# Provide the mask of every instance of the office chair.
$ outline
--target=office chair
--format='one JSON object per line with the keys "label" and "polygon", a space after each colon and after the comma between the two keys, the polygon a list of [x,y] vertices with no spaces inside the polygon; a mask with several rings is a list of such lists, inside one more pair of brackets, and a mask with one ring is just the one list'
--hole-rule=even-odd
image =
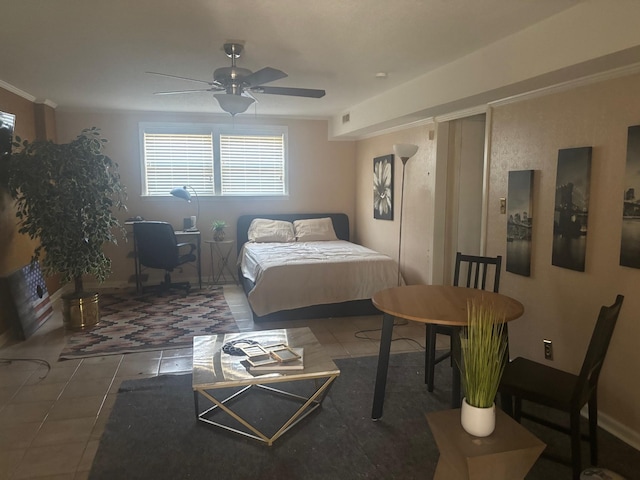
{"label": "office chair", "polygon": [[[519,422],[523,417],[545,426],[570,435],[571,441],[571,463],[574,480],[580,480],[581,460],[580,439],[588,440],[590,444],[590,459],[593,466],[597,465],[598,458],[597,437],[597,386],[600,373],[624,298],[618,294],[612,306],[602,306],[579,374],[575,375],[520,357],[515,359],[507,364],[499,387],[502,409],[513,416]],[[566,427],[526,412],[522,412],[522,400],[547,406],[568,413],[570,428]],[[589,435],[580,435],[580,410],[588,402]]]}
{"label": "office chair", "polygon": [[[492,285],[489,281],[489,286],[492,287],[493,292],[498,292],[499,286],[501,267],[501,256],[493,257],[487,257],[461,254],[463,253],[457,251],[455,266],[453,285],[486,290],[488,273],[491,265],[495,266],[494,271],[494,280]],[[442,325],[426,324],[425,372],[425,382],[430,393],[434,390],[434,370],[436,365],[447,358],[451,358],[451,336],[459,330],[455,327]],[[436,358],[436,334],[441,334],[449,336],[449,350],[445,353]],[[462,285],[460,281],[461,273],[461,268],[466,266],[466,282]],[[507,334],[505,324],[505,334]]]}
{"label": "office chair", "polygon": [[184,288],[188,294],[190,286],[189,282],[172,283],[170,274],[177,267],[187,263],[197,261],[194,252],[196,245],[189,243],[178,243],[172,226],[166,222],[154,221],[143,221],[134,223],[134,235],[137,258],[140,265],[148,268],[161,269],[165,270],[164,282],[155,287],[162,293],[172,288]]}

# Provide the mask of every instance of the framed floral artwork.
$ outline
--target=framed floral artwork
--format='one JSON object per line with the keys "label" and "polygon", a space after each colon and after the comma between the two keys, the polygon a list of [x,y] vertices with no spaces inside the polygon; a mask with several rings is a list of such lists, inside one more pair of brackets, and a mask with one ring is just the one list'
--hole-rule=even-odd
{"label": "framed floral artwork", "polygon": [[393,183],[394,161],[394,155],[390,154],[384,156],[373,158],[374,173],[373,177],[373,193],[374,219],[393,220]]}

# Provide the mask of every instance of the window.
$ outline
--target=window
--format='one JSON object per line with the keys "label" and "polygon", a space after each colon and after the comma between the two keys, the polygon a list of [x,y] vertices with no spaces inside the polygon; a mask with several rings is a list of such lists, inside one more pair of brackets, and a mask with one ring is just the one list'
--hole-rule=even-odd
{"label": "window", "polygon": [[200,196],[287,196],[286,158],[287,128],[282,126],[246,127],[215,125],[140,124],[140,133],[142,150],[143,186],[143,196],[165,196],[176,186],[191,186]]}

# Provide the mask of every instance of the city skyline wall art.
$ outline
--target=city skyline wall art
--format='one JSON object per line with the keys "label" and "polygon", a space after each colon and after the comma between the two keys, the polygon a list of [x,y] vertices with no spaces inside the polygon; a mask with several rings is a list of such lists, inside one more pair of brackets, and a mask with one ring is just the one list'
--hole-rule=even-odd
{"label": "city skyline wall art", "polygon": [[623,206],[623,216],[621,238],[620,265],[635,268],[640,268],[640,125],[636,126],[632,126],[628,128],[627,150]]}
{"label": "city skyline wall art", "polygon": [[554,211],[552,265],[579,271],[585,271],[586,248],[590,182],[592,147],[581,147],[577,148],[560,149],[558,153],[556,180],[556,190]]}
{"label": "city skyline wall art", "polygon": [[525,276],[530,276],[531,270],[533,207],[533,187],[534,171],[530,170],[508,171],[507,221],[506,271]]}

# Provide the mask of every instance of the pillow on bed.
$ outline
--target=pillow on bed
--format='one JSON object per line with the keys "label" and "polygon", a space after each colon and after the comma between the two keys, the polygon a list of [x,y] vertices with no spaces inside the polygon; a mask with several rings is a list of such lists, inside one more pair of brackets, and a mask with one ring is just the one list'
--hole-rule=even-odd
{"label": "pillow on bed", "polygon": [[308,219],[294,221],[293,224],[297,241],[331,241],[338,240],[333,225],[331,218],[327,217],[326,218]]}
{"label": "pillow on bed", "polygon": [[248,240],[252,242],[260,242],[264,243],[269,242],[293,242],[296,240],[292,222],[257,218],[252,220],[248,230]]}

